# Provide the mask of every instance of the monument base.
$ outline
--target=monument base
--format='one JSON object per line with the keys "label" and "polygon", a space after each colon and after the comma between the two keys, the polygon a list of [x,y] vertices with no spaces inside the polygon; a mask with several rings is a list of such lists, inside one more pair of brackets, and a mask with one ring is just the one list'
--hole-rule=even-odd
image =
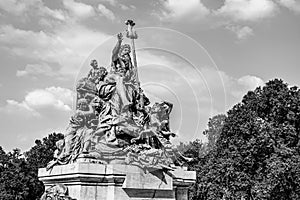
{"label": "monument base", "polygon": [[188,171],[183,168],[176,168],[174,171],[157,169],[149,169],[145,170],[137,166],[130,165],[114,164],[106,165],[87,162],[77,162],[71,164],[55,166],[50,170],[48,171],[44,168],[39,169],[39,178],[45,185],[46,189],[56,184],[62,184],[67,186],[70,197],[77,200],[149,200],[188,200],[188,187],[195,182],[196,174],[194,171]]}

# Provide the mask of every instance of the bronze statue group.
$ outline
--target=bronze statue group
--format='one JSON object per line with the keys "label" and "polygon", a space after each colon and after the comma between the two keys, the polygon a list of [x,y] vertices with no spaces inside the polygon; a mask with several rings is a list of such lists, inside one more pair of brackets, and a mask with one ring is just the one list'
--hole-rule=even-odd
{"label": "bronze statue group", "polygon": [[[86,77],[80,79],[77,84],[76,89],[77,94],[76,111],[71,118],[65,133],[64,139],[57,142],[57,149],[54,156],[56,158],[48,164],[48,170],[55,165],[61,165],[75,162],[80,158],[105,164],[110,164],[115,163],[137,165],[145,169],[154,168],[159,168],[172,169],[173,166],[182,164],[190,159],[183,156],[170,142],[170,136],[176,136],[170,131],[169,118],[172,108],[172,104],[168,102],[162,102],[151,104],[140,86],[137,70],[136,61],[132,61],[130,54],[132,50],[130,44],[122,44],[123,37],[122,33],[117,35],[117,43],[112,52],[112,59],[111,66],[107,69],[104,67],[99,67],[96,59],[90,62],[91,69]],[[132,22],[127,26],[132,28]],[[134,57],[136,52],[132,52]]]}

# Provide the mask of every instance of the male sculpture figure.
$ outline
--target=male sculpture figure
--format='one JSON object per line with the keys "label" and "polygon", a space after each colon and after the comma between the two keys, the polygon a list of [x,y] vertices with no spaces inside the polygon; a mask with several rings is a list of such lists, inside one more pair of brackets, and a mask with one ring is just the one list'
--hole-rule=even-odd
{"label": "male sculpture figure", "polygon": [[118,41],[112,52],[112,71],[119,75],[123,77],[125,82],[131,82],[135,80],[132,80],[134,71],[133,70],[133,66],[130,55],[131,49],[130,45],[128,44],[124,44],[122,45],[123,38],[123,34],[121,33],[120,32],[117,36]]}
{"label": "male sculpture figure", "polygon": [[87,77],[90,78],[91,77],[95,77],[99,70],[97,60],[94,59],[90,61],[90,66],[93,68],[91,69],[90,70]]}

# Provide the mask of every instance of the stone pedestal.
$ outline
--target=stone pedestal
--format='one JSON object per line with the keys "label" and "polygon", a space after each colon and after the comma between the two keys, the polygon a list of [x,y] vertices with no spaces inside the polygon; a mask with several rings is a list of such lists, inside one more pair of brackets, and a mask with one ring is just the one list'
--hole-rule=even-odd
{"label": "stone pedestal", "polygon": [[45,168],[39,169],[39,179],[44,183],[46,188],[48,188],[58,183],[63,184],[68,187],[69,192],[69,196],[77,200],[149,200],[188,200],[188,187],[195,182],[196,174],[194,171],[188,171],[183,168],[178,168],[173,171],[161,170],[151,170],[145,171],[139,167],[130,165],[113,164],[109,165],[90,163],[77,162],[72,164],[58,166],[54,166],[52,170],[46,172]]}

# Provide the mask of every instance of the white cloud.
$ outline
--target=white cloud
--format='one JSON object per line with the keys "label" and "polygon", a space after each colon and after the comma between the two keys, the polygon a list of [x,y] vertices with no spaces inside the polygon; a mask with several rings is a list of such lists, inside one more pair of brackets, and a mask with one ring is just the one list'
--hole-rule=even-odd
{"label": "white cloud", "polygon": [[224,5],[214,13],[218,15],[229,17],[236,21],[256,21],[264,18],[271,17],[276,13],[277,7],[275,3],[271,0],[225,0]]}
{"label": "white cloud", "polygon": [[29,7],[33,5],[38,1],[34,0],[30,0],[26,1],[22,0],[1,0],[0,3],[0,8],[12,14],[20,16],[20,15],[24,14],[24,13],[28,8]]}
{"label": "white cloud", "polygon": [[123,4],[119,4],[120,8],[123,10],[127,10],[132,9],[133,10],[137,8],[133,5],[127,6]]}
{"label": "white cloud", "polygon": [[24,101],[22,101],[30,107],[30,108],[37,109],[48,107],[53,107],[58,110],[65,111],[71,111],[71,107],[70,106],[72,105],[73,93],[71,90],[65,88],[57,87],[50,87],[48,88],[35,90],[27,94]]}
{"label": "white cloud", "polygon": [[164,6],[166,10],[163,14],[163,20],[188,20],[185,22],[188,22],[196,20],[202,18],[210,13],[210,10],[204,6],[200,0],[167,0],[164,2]]}
{"label": "white cloud", "polygon": [[112,21],[115,20],[116,17],[115,17],[114,13],[103,5],[101,4],[99,4],[98,7],[98,9],[101,15]]}
{"label": "white cloud", "polygon": [[163,55],[158,55],[145,50],[146,51],[140,51],[138,56],[139,66],[144,66],[148,65],[155,64],[163,66],[172,66],[174,64],[171,59]]}
{"label": "white cloud", "polygon": [[120,8],[123,10],[129,10],[129,7],[123,4],[120,4]]}
{"label": "white cloud", "polygon": [[44,16],[50,16],[54,18],[55,19],[63,21],[67,18],[66,17],[63,11],[61,10],[53,10],[45,6],[40,6],[40,13]]}
{"label": "white cloud", "polygon": [[20,77],[34,75],[32,76],[39,75],[53,76],[57,75],[57,73],[53,71],[53,70],[48,64],[44,63],[40,64],[28,64],[26,65],[24,70],[18,70],[16,74],[16,76]]}
{"label": "white cloud", "polygon": [[61,21],[65,20],[65,16],[62,10],[53,10],[45,6],[44,3],[40,0],[1,0],[0,3],[0,8],[13,15],[19,16],[26,17],[26,16],[34,13],[34,16],[45,17],[50,17]]}
{"label": "white cloud", "polygon": [[295,0],[277,0],[279,4],[295,12],[296,13],[300,13],[300,4],[299,0],[298,2]]}
{"label": "white cloud", "polygon": [[23,114],[27,116],[31,116],[38,117],[42,116],[41,114],[41,110],[50,109],[55,109],[56,111],[69,112],[71,111],[71,107],[73,98],[73,92],[69,89],[58,87],[50,87],[43,89],[37,89],[30,92],[25,96],[24,100],[20,102],[13,100],[7,100],[7,104],[4,107],[0,108],[0,111],[10,114]]}
{"label": "white cloud", "polygon": [[228,25],[227,27],[226,25],[226,28],[236,34],[237,38],[241,40],[247,39],[249,37],[253,35],[254,35],[253,29],[247,26],[232,25]]}
{"label": "white cloud", "polygon": [[[74,76],[78,71],[80,65],[94,48],[108,37],[108,36],[100,32],[93,31],[76,24],[70,24],[56,29],[54,33],[49,33],[41,31],[37,32],[18,29],[11,26],[4,26],[0,27],[0,41],[1,47],[17,56],[33,59],[38,63],[56,63],[62,68],[57,72],[63,75],[70,75]],[[19,75],[24,75],[24,72],[19,72]],[[46,66],[43,70],[48,70]],[[30,66],[31,69],[36,67]]]}
{"label": "white cloud", "polygon": [[6,104],[4,107],[0,107],[0,112],[1,112],[12,115],[14,114],[19,116],[32,117],[40,117],[40,114],[36,111],[31,108],[24,102],[22,102],[20,103],[14,100],[8,100],[7,99]]}
{"label": "white cloud", "polygon": [[95,11],[93,7],[90,5],[85,4],[81,2],[76,2],[73,0],[63,0],[63,3],[66,9],[68,9],[75,17],[82,18],[87,18],[95,15]]}
{"label": "white cloud", "polygon": [[240,100],[248,91],[253,90],[257,87],[259,86],[263,86],[264,85],[264,81],[260,78],[259,77],[250,75],[247,75],[235,80],[234,79],[230,86],[230,92],[232,95]]}
{"label": "white cloud", "polygon": [[108,3],[113,6],[116,6],[117,4],[116,0],[100,0],[100,2],[103,2]]}
{"label": "white cloud", "polygon": [[255,76],[247,75],[242,77],[237,80],[238,83],[244,86],[250,90],[252,90],[259,86],[263,86],[264,85],[264,81],[260,78]]}
{"label": "white cloud", "polygon": [[[213,98],[213,101],[217,103],[214,107],[218,104],[222,103],[222,93],[225,93],[226,99],[223,99],[226,101],[225,108],[226,108],[223,112],[231,108],[236,103],[241,101],[242,97],[247,94],[248,91],[253,90],[257,87],[264,85],[264,81],[259,77],[254,75],[247,75],[237,78],[231,76],[223,71],[218,70],[213,68],[204,68],[200,70],[204,76]],[[220,77],[222,80],[222,85],[220,82]]]}

